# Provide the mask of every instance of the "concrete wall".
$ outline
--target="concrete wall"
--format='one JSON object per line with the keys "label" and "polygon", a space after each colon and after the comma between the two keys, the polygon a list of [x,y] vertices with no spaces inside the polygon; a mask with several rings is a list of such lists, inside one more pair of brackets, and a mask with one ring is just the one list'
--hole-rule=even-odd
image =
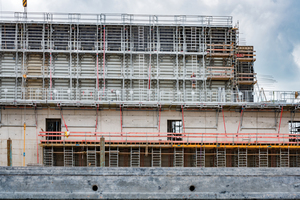
{"label": "concrete wall", "polygon": [[24,168],[16,167],[0,167],[0,199],[299,199],[300,195],[299,188],[300,184],[299,169],[285,168],[88,168],[84,167],[80,168],[71,168],[57,167],[53,168],[33,167]]}
{"label": "concrete wall", "polygon": [[[35,110],[31,108],[21,108],[17,109],[7,108],[1,110],[0,147],[0,165],[3,166],[7,165],[7,139],[11,137],[13,148],[13,166],[21,166],[23,158],[22,156],[23,150],[24,134],[23,123],[25,122],[27,126],[26,131],[26,163],[37,163],[37,148],[39,153],[39,162],[42,163],[42,148],[37,146],[37,135],[40,130],[46,130],[46,118],[61,118],[60,111],[58,108],[43,108],[37,109],[37,129],[35,125]],[[70,131],[74,131],[91,132],[95,131],[96,117],[98,118],[98,123],[97,132],[121,132],[120,110],[114,109],[98,111],[98,117],[95,109],[63,109],[63,115]],[[224,133],[224,126],[222,113],[221,111],[216,119],[216,110],[190,110],[184,112],[184,116],[186,133]],[[276,119],[274,111],[262,111],[252,110],[250,111],[245,111],[241,125],[240,133],[278,133],[278,128],[281,114],[277,112]],[[157,111],[123,111],[123,132],[158,132],[158,119],[159,115]],[[240,122],[241,112],[233,110],[225,110],[224,114],[227,133],[236,133]],[[167,120],[182,120],[182,112],[173,110],[163,110],[161,114],[160,133],[167,133]],[[288,121],[292,119],[289,111],[283,111],[280,133],[289,133]],[[300,121],[300,113],[296,113],[293,121]],[[159,138],[147,136],[148,140],[166,139],[166,137]],[[244,142],[257,140],[255,138],[238,140]],[[218,138],[218,141],[229,140],[232,135],[227,138]],[[77,138],[69,137],[68,140],[80,139],[85,140],[85,137]],[[189,138],[189,141],[200,141],[200,138],[193,139]],[[206,142],[215,141],[215,138],[205,140]],[[112,137],[105,140],[107,141],[117,139]],[[137,137],[130,139],[141,140],[141,138]],[[66,130],[62,122],[62,131]],[[273,141],[279,141],[275,137]],[[265,139],[258,139],[259,142]],[[277,122],[275,127],[275,118]]]}

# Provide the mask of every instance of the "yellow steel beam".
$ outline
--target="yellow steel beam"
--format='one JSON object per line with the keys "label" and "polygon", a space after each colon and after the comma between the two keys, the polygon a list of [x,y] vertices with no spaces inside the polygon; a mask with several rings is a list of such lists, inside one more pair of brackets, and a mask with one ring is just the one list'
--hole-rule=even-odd
{"label": "yellow steel beam", "polygon": [[172,145],[172,147],[177,147],[194,148],[198,147],[213,148],[251,148],[255,149],[264,148],[285,148],[296,149],[300,148],[300,146],[294,145],[270,145],[272,144],[268,145],[239,145],[225,144],[227,145],[219,144],[206,144],[200,145],[190,144],[192,145],[187,144],[185,145]]}
{"label": "yellow steel beam", "polygon": [[[278,145],[272,144],[222,144],[201,144],[175,144],[177,145],[171,144],[134,144],[130,143],[126,144],[112,144],[106,143],[105,146],[124,147],[124,148],[129,147],[154,147],[171,148],[178,147],[183,148],[181,147],[188,148],[195,148],[199,147],[210,148],[226,148],[230,149],[235,148],[249,148],[253,149],[266,148],[282,148],[299,149],[300,145],[282,144],[276,144]],[[68,143],[64,144],[60,143],[59,144],[51,143],[42,143],[39,145],[43,147],[48,146],[54,146],[58,147],[67,146],[94,146],[98,144],[86,144],[84,143],[80,144]]]}

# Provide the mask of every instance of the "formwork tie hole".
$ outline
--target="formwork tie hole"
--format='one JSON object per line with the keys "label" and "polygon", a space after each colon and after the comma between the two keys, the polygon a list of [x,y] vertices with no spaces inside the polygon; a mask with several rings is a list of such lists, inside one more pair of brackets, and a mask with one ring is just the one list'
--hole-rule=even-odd
{"label": "formwork tie hole", "polygon": [[193,185],[192,184],[189,188],[190,191],[194,191],[195,190],[195,186]]}
{"label": "formwork tie hole", "polygon": [[98,186],[97,185],[93,185],[92,187],[93,191],[97,191],[98,190]]}

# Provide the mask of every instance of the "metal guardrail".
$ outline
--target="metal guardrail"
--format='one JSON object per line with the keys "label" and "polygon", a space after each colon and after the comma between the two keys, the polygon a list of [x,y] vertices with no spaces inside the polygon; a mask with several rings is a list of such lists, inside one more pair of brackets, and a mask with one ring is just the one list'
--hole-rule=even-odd
{"label": "metal guardrail", "polygon": [[145,15],[123,14],[103,14],[105,13],[97,14],[69,13],[54,13],[32,12],[25,13],[23,12],[11,12],[5,11],[1,12],[0,19],[2,21],[8,21],[28,23],[36,22],[47,23],[68,23],[91,24],[137,24],[160,25],[173,25],[206,26],[232,26],[232,16],[213,16],[191,15]]}
{"label": "metal guardrail", "polygon": [[199,143],[197,144],[206,143],[239,144],[264,144],[286,144],[299,145],[300,134],[278,133],[202,133],[204,132],[196,133],[170,133],[148,132],[79,132],[75,131],[65,132],[49,132],[41,131],[39,135],[41,143],[53,143],[76,142],[86,143],[87,142],[99,142],[99,138],[104,137],[106,142],[123,143],[123,144],[140,142],[141,143],[172,143],[176,144]]}
{"label": "metal guardrail", "polygon": [[35,88],[26,88],[2,87],[0,90],[0,99],[6,101],[25,100],[36,101],[41,100],[48,101],[46,100],[59,101],[74,101],[78,102],[93,101],[115,101],[130,102],[134,101],[151,102],[155,101],[170,102],[210,102],[221,103],[244,102],[254,102],[261,103],[266,102],[277,104],[296,103],[300,103],[300,97],[296,99],[295,91],[241,91],[237,92],[232,90],[218,89],[203,90],[199,89],[186,89],[185,91],[149,89],[112,89],[98,90],[93,88],[89,89],[83,88],[75,89],[77,88],[55,88],[51,89]]}

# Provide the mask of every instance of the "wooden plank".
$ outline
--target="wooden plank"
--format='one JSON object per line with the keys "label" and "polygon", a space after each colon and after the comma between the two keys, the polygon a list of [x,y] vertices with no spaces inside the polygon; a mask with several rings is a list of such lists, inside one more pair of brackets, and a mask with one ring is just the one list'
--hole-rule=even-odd
{"label": "wooden plank", "polygon": [[207,66],[207,68],[211,68],[220,69],[234,69],[234,67],[226,67],[220,66],[222,67],[218,66]]}
{"label": "wooden plank", "polygon": [[229,57],[234,55],[231,53],[208,53],[207,56],[210,57]]}
{"label": "wooden plank", "polygon": [[207,44],[207,46],[234,46],[231,44]]}
{"label": "wooden plank", "polygon": [[238,61],[243,62],[252,62],[256,61],[256,58],[237,58]]}
{"label": "wooden plank", "polygon": [[243,75],[256,75],[258,73],[238,73],[236,74]]}
{"label": "wooden plank", "polygon": [[234,51],[234,49],[208,49],[208,51]]}
{"label": "wooden plank", "polygon": [[206,78],[209,80],[231,80],[234,78],[232,77],[227,77],[217,76],[211,77],[211,76]]}

